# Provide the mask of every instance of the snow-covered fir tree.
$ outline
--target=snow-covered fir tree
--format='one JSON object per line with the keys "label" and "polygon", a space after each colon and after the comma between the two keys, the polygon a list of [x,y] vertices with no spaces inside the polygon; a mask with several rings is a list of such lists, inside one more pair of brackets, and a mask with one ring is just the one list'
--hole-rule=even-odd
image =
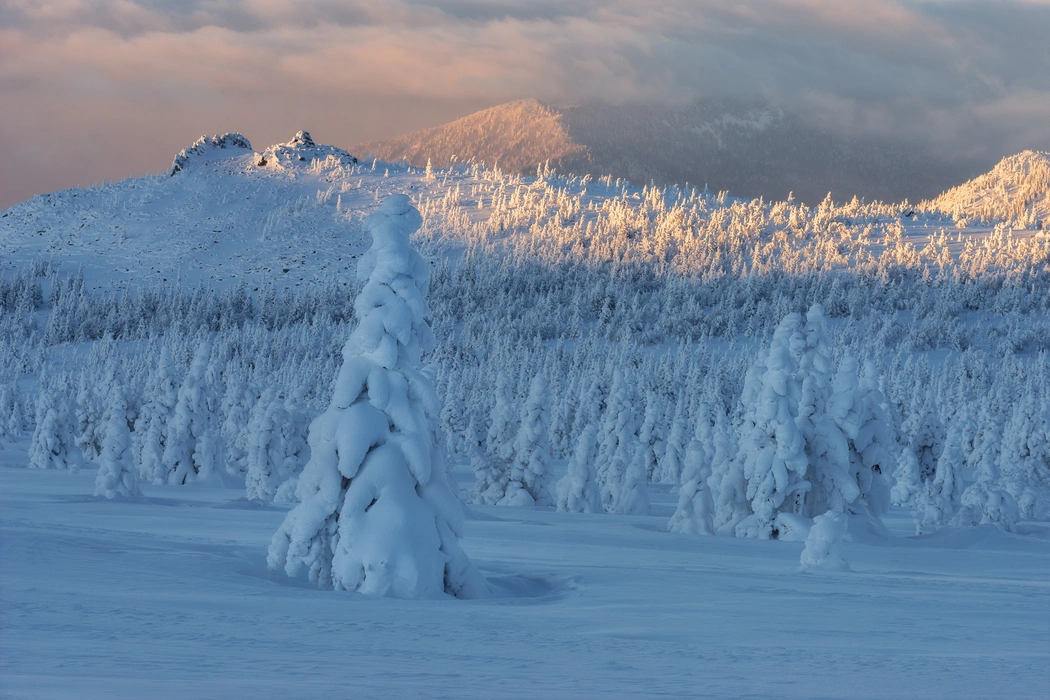
{"label": "snow-covered fir tree", "polygon": [[775,519],[781,510],[794,514],[801,510],[804,495],[812,488],[810,482],[805,478],[809,465],[804,437],[796,423],[802,391],[796,376],[797,362],[794,350],[799,351],[806,343],[799,330],[801,319],[799,314],[793,313],[785,317],[778,326],[763,365],[760,389],[753,397],[753,403],[745,406],[745,419],[736,462],[746,484],[746,495],[752,513],[736,524],[735,531],[738,536],[769,538],[776,535]]}
{"label": "snow-covered fir tree", "polygon": [[642,458],[647,478],[651,482],[660,480],[662,475],[658,470],[658,466],[666,447],[666,434],[664,422],[664,410],[659,394],[651,390],[647,395],[643,420],[638,432],[638,436],[642,452]]}
{"label": "snow-covered fir tree", "polygon": [[714,517],[715,511],[713,496],[709,484],[717,451],[726,447],[721,437],[718,422],[720,411],[705,402],[700,408],[694,436],[687,445],[679,492],[679,504],[668,525],[670,532],[697,535],[715,535]]}
{"label": "snow-covered fir tree", "polygon": [[67,378],[59,377],[53,382],[46,377],[41,379],[36,408],[36,420],[29,451],[29,466],[33,468],[52,469],[68,469],[75,471],[81,466],[82,455],[76,444],[74,429],[76,419],[69,407],[68,386]]}
{"label": "snow-covered fir tree", "polygon": [[602,512],[601,496],[596,481],[596,471],[595,462],[598,450],[597,435],[597,425],[592,423],[584,428],[577,441],[576,448],[568,463],[567,474],[557,483],[557,510],[565,512],[594,513]]}
{"label": "snow-covered fir tree", "polygon": [[211,353],[211,344],[206,341],[199,344],[190,367],[179,389],[173,414],[168,423],[162,460],[163,481],[172,484],[184,484],[200,476],[212,476],[215,466],[217,440],[215,434],[215,416],[210,413],[208,399],[211,389],[207,386],[205,377]]}
{"label": "snow-covered fir tree", "polygon": [[548,386],[546,379],[541,373],[533,379],[521,417],[515,444],[516,451],[512,462],[504,497],[496,504],[524,506],[551,506],[549,428],[550,420]]}
{"label": "snow-covered fir tree", "polygon": [[297,457],[294,444],[289,443],[286,431],[292,420],[286,409],[285,397],[279,394],[276,387],[269,387],[255,404],[247,430],[247,470],[245,480],[247,498],[273,502],[280,486],[297,471]]}
{"label": "snow-covered fir tree", "polygon": [[169,423],[173,415],[178,398],[178,385],[176,369],[172,360],[170,348],[166,345],[161,348],[158,364],[147,385],[147,399],[135,422],[134,438],[137,448],[137,466],[141,479],[154,483],[166,483],[168,474],[163,462]]}
{"label": "snow-covered fir tree", "polygon": [[504,371],[498,371],[496,379],[496,399],[490,414],[489,425],[486,441],[486,455],[475,454],[473,464],[476,480],[472,493],[472,502],[492,506],[507,496],[507,486],[510,480],[510,463],[514,456],[515,425],[513,387],[509,377]]}
{"label": "snow-covered fir tree", "polygon": [[428,265],[409,244],[409,234],[420,226],[421,216],[404,195],[391,196],[364,222],[374,241],[359,265],[359,276],[366,281],[354,304],[358,323],[344,347],[344,357],[329,408],[311,424],[309,440],[312,455],[298,482],[299,502],[272,538],[268,566],[294,576],[305,566],[311,580],[322,586],[404,598],[441,596],[478,597],[487,594],[487,584],[459,546],[464,514],[446,474],[444,442],[439,423],[439,404],[430,379],[420,371],[420,353],[433,347],[425,294],[428,284]]}
{"label": "snow-covered fir tree", "polygon": [[647,514],[649,507],[644,459],[636,433],[636,420],[631,393],[622,372],[617,371],[614,375],[599,435],[598,463],[596,480],[601,494],[603,508],[606,512],[633,515]]}
{"label": "snow-covered fir tree", "polygon": [[117,379],[110,385],[105,422],[105,432],[98,461],[99,469],[96,477],[94,496],[108,498],[141,498],[142,494],[138,482],[137,472],[133,462],[133,455],[127,410],[127,402],[124,390]]}

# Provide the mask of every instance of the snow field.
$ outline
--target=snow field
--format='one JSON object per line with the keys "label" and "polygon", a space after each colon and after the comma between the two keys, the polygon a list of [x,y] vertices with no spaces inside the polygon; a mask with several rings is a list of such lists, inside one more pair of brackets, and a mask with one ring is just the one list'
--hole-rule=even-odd
{"label": "snow field", "polygon": [[[5,697],[28,698],[302,697],[345,693],[373,697],[525,697],[676,696],[839,698],[926,697],[1036,697],[1044,690],[1050,655],[1050,630],[1036,622],[1050,606],[1050,544],[1046,536],[1014,536],[992,528],[951,528],[933,536],[907,537],[911,518],[897,509],[886,520],[899,536],[886,542],[856,534],[844,547],[853,571],[847,574],[802,574],[797,569],[802,543],[671,535],[663,529],[677,499],[665,486],[652,489],[654,516],[585,515],[473,505],[463,544],[468,555],[507,597],[477,601],[435,600],[405,601],[322,590],[266,570],[265,549],[287,508],[253,507],[233,488],[142,486],[149,503],[99,501],[90,498],[96,472],[24,470],[25,444],[0,453],[0,544],[2,555],[0,687]],[[463,491],[474,479],[464,465],[455,472]]]}

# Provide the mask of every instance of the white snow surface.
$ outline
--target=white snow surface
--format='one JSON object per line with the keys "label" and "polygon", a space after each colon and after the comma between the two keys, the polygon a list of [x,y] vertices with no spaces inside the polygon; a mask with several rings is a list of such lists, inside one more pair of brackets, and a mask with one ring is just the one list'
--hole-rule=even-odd
{"label": "white snow surface", "polygon": [[[92,500],[95,471],[26,470],[26,444],[0,451],[0,621],[0,695],[6,698],[365,697],[734,697],[738,698],[1035,697],[1044,694],[1050,662],[1050,628],[1041,623],[1050,607],[1050,531],[1019,536],[988,526],[944,529],[933,535],[913,537],[910,516],[896,509],[887,517],[894,539],[858,532],[843,546],[853,572],[823,577],[798,571],[802,543],[671,535],[664,528],[677,500],[665,485],[652,485],[653,517],[588,515],[474,505],[463,547],[504,597],[478,601],[385,599],[325,590],[266,571],[266,547],[287,509],[248,503],[242,491],[193,485],[177,489],[143,484],[148,503]],[[474,477],[462,464],[454,475],[464,493]]]}

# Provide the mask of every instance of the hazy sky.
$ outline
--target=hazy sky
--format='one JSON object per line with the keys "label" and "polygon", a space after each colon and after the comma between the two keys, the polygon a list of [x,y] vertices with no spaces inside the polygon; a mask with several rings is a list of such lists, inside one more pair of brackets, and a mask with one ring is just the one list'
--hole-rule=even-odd
{"label": "hazy sky", "polygon": [[418,0],[0,0],[0,208],[42,192],[167,169],[174,154],[202,134],[241,131],[260,149],[308,128],[318,141],[344,146],[439,123],[499,102],[528,96],[555,102],[652,100],[685,101],[716,95],[764,97],[849,131],[901,132],[945,148],[998,157],[1023,148],[1050,148],[1050,0],[848,0]]}

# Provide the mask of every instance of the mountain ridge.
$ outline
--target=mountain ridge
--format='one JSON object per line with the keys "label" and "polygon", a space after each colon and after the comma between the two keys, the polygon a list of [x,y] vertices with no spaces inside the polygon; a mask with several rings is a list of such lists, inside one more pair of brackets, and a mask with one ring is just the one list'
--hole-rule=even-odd
{"label": "mountain ridge", "polygon": [[586,103],[560,106],[527,98],[488,108],[449,123],[412,132],[384,141],[368,141],[353,146],[350,151],[423,168],[429,158],[435,167],[444,167],[451,159],[483,161],[512,173],[529,174],[545,162],[564,172],[624,178],[639,186],[654,182],[660,185],[691,185],[746,198],[787,199],[790,194],[807,203],[817,203],[830,191],[838,201],[857,195],[868,200],[895,201],[932,198],[952,186],[988,169],[993,164],[939,156],[901,139],[851,137],[816,126],[782,109],[760,101],[710,100],[681,106]]}

